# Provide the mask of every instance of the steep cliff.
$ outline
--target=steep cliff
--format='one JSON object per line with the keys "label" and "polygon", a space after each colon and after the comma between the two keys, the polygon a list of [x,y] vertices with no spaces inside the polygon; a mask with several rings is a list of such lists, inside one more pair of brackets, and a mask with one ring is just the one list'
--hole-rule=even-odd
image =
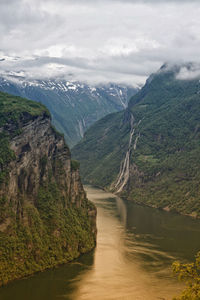
{"label": "steep cliff", "polygon": [[200,120],[199,116],[200,106],[200,83],[199,78],[187,79],[180,79],[180,73],[183,67],[190,71],[192,64],[170,67],[165,65],[156,73],[150,76],[145,85],[137,94],[130,99],[128,108],[122,112],[109,115],[96,123],[87,131],[82,141],[72,149],[73,156],[81,161],[82,177],[87,182],[108,188],[131,200],[155,207],[200,217],[200,191],[199,187],[200,177]]}
{"label": "steep cliff", "polygon": [[6,283],[11,280],[67,262],[90,250],[95,246],[96,232],[96,209],[87,199],[79,177],[79,166],[77,162],[71,161],[70,152],[64,141],[63,137],[52,127],[49,113],[45,107],[38,103],[6,94],[0,92],[0,219],[0,285]]}

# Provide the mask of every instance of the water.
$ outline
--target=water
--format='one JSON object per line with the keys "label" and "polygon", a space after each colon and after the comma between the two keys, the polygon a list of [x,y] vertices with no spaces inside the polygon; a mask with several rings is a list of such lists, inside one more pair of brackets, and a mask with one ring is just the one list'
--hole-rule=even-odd
{"label": "water", "polygon": [[6,286],[0,289],[0,300],[54,300],[58,299],[69,300],[110,300],[114,299],[127,300],[140,300],[170,299],[181,291],[182,287],[172,275],[171,267],[171,263],[175,260],[179,259],[185,262],[190,261],[200,248],[200,221],[186,217],[136,205],[130,202],[124,201],[114,195],[92,187],[86,187],[89,198],[95,203],[98,208],[98,216],[97,220],[98,232],[97,248],[89,254],[84,255],[74,262],[33,276],[26,279],[13,282]]}

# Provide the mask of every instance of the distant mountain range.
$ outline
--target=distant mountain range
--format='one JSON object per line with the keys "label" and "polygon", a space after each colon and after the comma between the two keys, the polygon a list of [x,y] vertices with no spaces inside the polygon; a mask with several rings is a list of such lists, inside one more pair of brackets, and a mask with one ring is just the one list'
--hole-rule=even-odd
{"label": "distant mountain range", "polygon": [[[191,76],[193,67],[189,64],[182,66],[172,66],[165,65],[156,73],[151,75],[144,86],[129,102],[128,108],[121,112],[111,114],[96,122],[85,134],[83,140],[72,149],[73,157],[81,161],[82,177],[85,182],[97,185],[108,189],[120,194],[133,201],[155,207],[200,217],[200,80]],[[185,77],[181,80],[183,74],[189,74],[190,80]]]}
{"label": "distant mountain range", "polygon": [[23,97],[40,102],[47,106],[51,113],[53,123],[58,130],[64,134],[67,143],[71,147],[77,143],[82,138],[85,131],[97,120],[110,113],[122,110],[128,106],[128,100],[138,91],[135,88],[123,85],[112,84],[97,86],[91,86],[85,83],[62,80],[29,80],[21,76],[18,76],[11,74],[0,77],[0,91]]}

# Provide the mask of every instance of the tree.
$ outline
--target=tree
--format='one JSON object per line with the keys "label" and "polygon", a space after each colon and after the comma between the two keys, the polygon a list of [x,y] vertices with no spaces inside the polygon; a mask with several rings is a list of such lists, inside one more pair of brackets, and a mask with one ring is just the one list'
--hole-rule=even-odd
{"label": "tree", "polygon": [[186,283],[186,287],[185,289],[179,297],[175,297],[174,300],[200,300],[200,251],[199,251],[196,256],[195,262],[191,263],[184,264],[179,262],[174,262],[172,266],[173,268],[173,272],[178,275],[178,279]]}

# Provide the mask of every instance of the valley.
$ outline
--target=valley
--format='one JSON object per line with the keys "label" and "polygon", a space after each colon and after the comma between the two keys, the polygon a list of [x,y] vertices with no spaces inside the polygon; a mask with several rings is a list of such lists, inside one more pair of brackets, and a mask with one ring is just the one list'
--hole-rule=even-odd
{"label": "valley", "polygon": [[190,80],[182,80],[175,78],[181,69],[179,65],[168,68],[166,64],[156,73],[151,75],[142,89],[130,99],[128,108],[122,112],[110,114],[94,124],[86,133],[83,139],[72,150],[73,157],[81,162],[81,172],[84,182],[102,187],[108,190],[116,192],[120,195],[134,202],[198,217],[200,216],[200,207],[199,203],[200,195],[199,185],[200,173],[199,156],[200,152],[199,117],[200,106],[199,95],[200,83],[198,79]]}
{"label": "valley", "polygon": [[17,300],[54,300],[58,298],[70,300],[90,300],[94,299],[101,300],[103,299],[108,300],[114,299],[119,300],[125,299],[130,300],[151,300],[160,299],[171,300],[173,296],[178,295],[184,287],[176,278],[172,273],[171,263],[175,260],[180,260],[185,262],[193,260],[193,257],[199,248],[200,221],[191,218],[138,205],[91,186],[85,186],[89,200],[93,202],[97,208],[97,225],[98,229],[97,244],[95,251],[85,254],[78,259],[71,263],[46,271],[23,280],[13,282],[6,286],[0,289],[0,298],[4,300],[9,300],[13,298]]}
{"label": "valley", "polygon": [[85,131],[97,120],[110,113],[122,110],[127,107],[129,98],[139,90],[127,85],[113,84],[109,84],[93,86],[86,83],[53,78],[44,80],[31,79],[10,73],[0,77],[0,91],[23,97],[40,102],[48,108],[52,116],[52,121],[57,130],[64,134],[66,142],[70,148],[80,141],[83,136]]}
{"label": "valley", "polygon": [[200,300],[200,74],[200,0],[9,0],[0,0],[0,33],[1,37],[0,52],[0,300]]}
{"label": "valley", "polygon": [[[104,191],[93,186],[85,186],[86,195],[79,177],[79,162],[72,158],[63,136],[51,124],[50,113],[42,104],[3,93],[0,94],[1,114],[1,209],[0,213],[1,265],[1,285],[9,284],[0,289],[0,296],[7,300],[15,294],[20,295],[20,299],[53,299],[63,296],[69,300],[88,299],[133,299],[170,299],[182,291],[185,286],[177,282],[171,266],[174,261],[190,262],[199,250],[198,236],[200,228],[199,221],[190,217],[199,218],[199,162],[198,157],[200,149],[199,138],[199,80],[184,81],[175,79],[180,67],[169,68],[164,66],[156,73],[151,75],[146,84],[136,95],[131,98],[126,109],[106,116],[95,123],[87,130],[82,140],[72,150],[72,156],[80,161],[83,182],[102,187]],[[61,264],[64,266],[18,282],[12,281]],[[39,293],[34,288],[31,295],[24,285],[25,281],[30,286],[39,286]],[[97,246],[96,250],[96,210],[95,205],[98,209],[97,220]],[[50,279],[51,275],[59,284],[55,286]],[[69,264],[65,264],[85,253],[88,253]],[[46,288],[51,289],[50,282],[55,289],[49,294]],[[48,284],[43,286],[38,282],[42,281]],[[6,250],[9,249],[9,260]],[[13,263],[18,258],[18,263]]]}

